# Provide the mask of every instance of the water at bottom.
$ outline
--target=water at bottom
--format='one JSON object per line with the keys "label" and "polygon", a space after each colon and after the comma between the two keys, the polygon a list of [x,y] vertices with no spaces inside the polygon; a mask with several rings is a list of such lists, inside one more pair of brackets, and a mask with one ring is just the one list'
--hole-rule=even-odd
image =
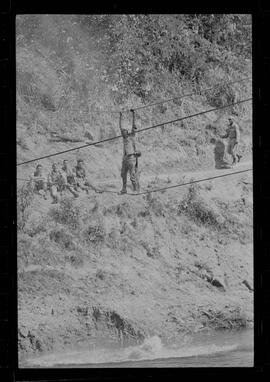
{"label": "water at bottom", "polygon": [[88,368],[137,367],[141,368],[148,367],[253,367],[253,330],[232,331],[223,331],[208,333],[203,333],[180,343],[176,343],[168,345],[164,345],[158,336],[154,336],[147,339],[140,345],[123,347],[111,342],[96,343],[91,349],[73,351],[62,353],[56,353],[44,356],[34,359],[28,361],[28,367],[71,367]]}

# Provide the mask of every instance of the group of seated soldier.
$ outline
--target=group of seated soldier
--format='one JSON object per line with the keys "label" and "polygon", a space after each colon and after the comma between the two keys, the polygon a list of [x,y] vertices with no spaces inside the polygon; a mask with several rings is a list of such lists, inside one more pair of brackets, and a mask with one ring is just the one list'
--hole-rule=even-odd
{"label": "group of seated soldier", "polygon": [[41,164],[38,164],[34,173],[32,177],[31,176],[31,181],[34,186],[34,191],[41,195],[46,199],[47,199],[48,190],[49,191],[54,203],[58,203],[59,202],[64,191],[69,191],[76,199],[79,195],[79,191],[83,190],[89,193],[89,188],[97,192],[103,192],[99,190],[87,180],[86,173],[84,166],[84,163],[82,159],[77,160],[77,164],[73,169],[69,164],[68,160],[64,159],[61,167],[60,165],[54,162],[52,166],[51,170],[47,176],[45,175],[43,167]]}

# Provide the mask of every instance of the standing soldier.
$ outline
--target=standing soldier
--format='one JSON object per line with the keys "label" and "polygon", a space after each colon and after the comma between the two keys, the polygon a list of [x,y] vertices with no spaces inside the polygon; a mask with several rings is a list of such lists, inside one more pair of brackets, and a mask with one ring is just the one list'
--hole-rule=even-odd
{"label": "standing soldier", "polygon": [[69,165],[67,160],[63,160],[63,164],[62,169],[66,177],[67,182],[66,183],[65,188],[69,190],[72,194],[73,196],[77,198],[79,195],[75,190],[76,190],[76,175]]}
{"label": "standing soldier", "polygon": [[39,163],[36,167],[36,169],[32,177],[31,178],[31,182],[34,182],[34,191],[38,193],[44,197],[44,199],[47,199],[47,184],[46,177],[43,172],[43,166],[40,164]]}
{"label": "standing soldier", "polygon": [[94,185],[89,182],[86,177],[86,172],[84,166],[84,162],[82,159],[78,159],[80,160],[77,160],[77,164],[74,169],[76,177],[76,186],[83,190],[85,190],[88,194],[89,192],[89,188],[93,189],[95,192],[100,193],[103,191],[97,189]]}
{"label": "standing soldier", "polygon": [[228,138],[228,140],[227,153],[231,155],[233,159],[232,165],[236,163],[236,161],[239,162],[242,156],[237,153],[237,151],[240,139],[240,132],[239,127],[234,120],[233,117],[229,117],[228,120],[229,121],[229,125],[226,131],[226,135],[221,136],[221,138]]}
{"label": "standing soldier", "polygon": [[53,204],[58,203],[60,200],[60,196],[65,187],[65,186],[67,182],[65,175],[65,174],[58,169],[57,163],[53,163],[52,165],[52,169],[48,176],[48,183],[50,190],[51,195],[53,199]]}
{"label": "standing soldier", "polygon": [[121,124],[122,114],[120,113],[119,127],[123,138],[123,154],[121,174],[123,185],[122,189],[119,193],[123,194],[127,193],[127,188],[126,190],[127,182],[127,174],[129,173],[131,183],[133,187],[133,191],[139,191],[138,172],[138,162],[137,158],[142,154],[136,151],[135,138],[135,133],[137,129],[134,119],[134,112],[132,109],[133,115],[132,131],[129,133],[127,129],[123,129]]}

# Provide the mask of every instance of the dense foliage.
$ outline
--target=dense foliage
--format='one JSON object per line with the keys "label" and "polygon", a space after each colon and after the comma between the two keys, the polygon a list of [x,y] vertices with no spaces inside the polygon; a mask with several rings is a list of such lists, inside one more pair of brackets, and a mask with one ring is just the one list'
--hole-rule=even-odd
{"label": "dense foliage", "polygon": [[218,69],[223,77],[230,75],[235,71],[236,75],[243,70],[246,63],[245,58],[251,58],[251,24],[250,17],[246,15],[133,15],[115,16],[107,15],[102,18],[96,16],[83,20],[99,26],[103,25],[105,32],[101,42],[103,49],[107,54],[108,70],[110,77],[118,86],[118,90],[126,95],[131,90],[142,98],[150,95],[153,88],[164,86],[164,80],[169,72],[176,80],[185,80],[197,83],[208,79]]}
{"label": "dense foliage", "polygon": [[72,16],[40,15],[17,16],[17,46],[29,46],[29,42],[37,51],[38,43],[42,45],[42,53],[50,60],[58,74],[58,81],[62,83],[62,94],[71,96],[74,91],[79,93],[85,100],[94,89],[98,94],[102,83],[117,102],[123,103],[125,98],[133,94],[144,99],[150,99],[165,87],[174,91],[172,84],[182,85],[186,83],[195,85],[215,82],[215,80],[233,78],[248,70],[248,61],[251,57],[251,16],[234,14],[150,15],[76,15]]}

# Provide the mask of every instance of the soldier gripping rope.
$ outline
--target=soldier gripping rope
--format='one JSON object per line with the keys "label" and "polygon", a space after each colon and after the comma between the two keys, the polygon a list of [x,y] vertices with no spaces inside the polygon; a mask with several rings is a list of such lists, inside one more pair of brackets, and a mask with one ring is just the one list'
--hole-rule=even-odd
{"label": "soldier gripping rope", "polygon": [[221,138],[228,138],[228,140],[227,153],[232,156],[233,160],[232,164],[233,166],[236,162],[239,162],[242,156],[237,153],[238,148],[240,139],[240,132],[239,127],[234,120],[232,116],[228,118],[229,124],[225,135],[221,136]]}
{"label": "soldier gripping rope", "polygon": [[121,174],[123,185],[122,189],[119,194],[123,194],[127,193],[127,174],[129,173],[131,184],[132,182],[133,190],[139,192],[140,187],[139,186],[138,173],[139,175],[138,168],[138,158],[142,154],[136,150],[135,137],[135,133],[137,129],[134,119],[134,112],[132,109],[133,117],[132,129],[130,134],[127,129],[123,129],[121,123],[122,114],[120,113],[119,127],[123,138],[123,154]]}

